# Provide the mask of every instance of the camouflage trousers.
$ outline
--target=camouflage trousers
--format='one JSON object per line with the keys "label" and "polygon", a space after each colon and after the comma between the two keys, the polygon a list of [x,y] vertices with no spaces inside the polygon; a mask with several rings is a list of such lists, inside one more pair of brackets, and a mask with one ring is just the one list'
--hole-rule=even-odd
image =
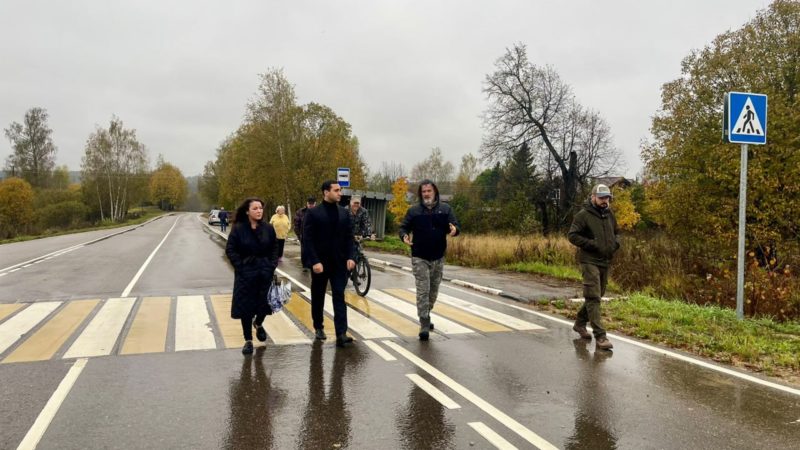
{"label": "camouflage trousers", "polygon": [[443,274],[444,258],[432,261],[416,257],[412,257],[412,267],[416,285],[416,299],[418,314],[421,322],[430,322],[430,313],[437,299],[439,287]]}

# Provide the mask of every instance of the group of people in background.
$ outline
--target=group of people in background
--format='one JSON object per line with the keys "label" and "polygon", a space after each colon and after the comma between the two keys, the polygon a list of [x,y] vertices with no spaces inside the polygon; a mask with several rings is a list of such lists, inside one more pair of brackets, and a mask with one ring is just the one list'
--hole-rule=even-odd
{"label": "group of people in background", "polygon": [[[343,193],[337,181],[327,180],[321,184],[322,203],[317,207],[315,197],[309,197],[306,206],[295,213],[292,226],[301,246],[301,262],[305,272],[311,270],[311,310],[315,339],[326,340],[323,315],[326,290],[330,284],[337,347],[346,347],[354,341],[348,333],[347,310],[344,293],[349,273],[354,269],[356,256],[355,237],[373,237],[368,211],[362,207],[360,197],[352,196],[349,209],[338,206]],[[231,316],[241,320],[245,342],[242,352],[247,355],[253,352],[252,329],[260,341],[265,341],[267,337],[262,325],[264,319],[271,311],[265,299],[276,268],[281,259],[290,224],[283,205],[278,207],[268,223],[263,220],[264,201],[253,197],[247,199],[237,208],[233,226],[228,238],[226,253],[235,269],[234,289]],[[399,238],[411,248],[411,259],[416,288],[416,304],[420,327],[418,338],[427,341],[434,326],[431,317],[442,279],[448,237],[458,236],[461,227],[451,207],[441,201],[438,188],[432,180],[422,180],[417,189],[418,203],[409,208],[399,227]],[[593,189],[591,198],[575,218],[569,233],[569,240],[578,248],[583,277],[585,302],[573,327],[582,338],[592,339],[585,326],[591,323],[598,348],[609,350],[613,347],[607,338],[600,319],[600,300],[606,289],[609,266],[614,253],[619,247],[616,222],[608,206],[612,194],[606,185],[598,185]]]}

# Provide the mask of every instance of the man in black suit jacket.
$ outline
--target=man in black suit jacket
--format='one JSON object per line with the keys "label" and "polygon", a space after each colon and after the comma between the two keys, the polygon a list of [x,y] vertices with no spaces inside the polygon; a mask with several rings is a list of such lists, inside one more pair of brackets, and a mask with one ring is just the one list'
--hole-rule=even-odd
{"label": "man in black suit jacket", "polygon": [[327,180],[322,185],[323,201],[321,205],[309,210],[303,220],[302,260],[312,268],[311,296],[312,300],[312,316],[316,339],[321,340],[327,339],[323,329],[323,310],[326,287],[330,280],[334,314],[334,321],[336,336],[336,346],[343,347],[352,342],[352,338],[347,336],[347,311],[344,295],[348,272],[355,268],[355,251],[352,227],[349,212],[338,205],[341,195],[341,187],[334,180]]}

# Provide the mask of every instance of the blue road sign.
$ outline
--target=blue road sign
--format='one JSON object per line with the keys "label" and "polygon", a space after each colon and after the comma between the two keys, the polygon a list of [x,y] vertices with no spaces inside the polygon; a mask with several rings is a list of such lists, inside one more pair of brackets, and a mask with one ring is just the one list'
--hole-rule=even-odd
{"label": "blue road sign", "polygon": [[726,140],[731,143],[752,144],[765,144],[767,132],[767,95],[750,93],[729,92],[726,99],[725,108],[725,130]]}
{"label": "blue road sign", "polygon": [[337,169],[337,181],[340,187],[345,188],[350,186],[350,169],[345,167],[341,167]]}

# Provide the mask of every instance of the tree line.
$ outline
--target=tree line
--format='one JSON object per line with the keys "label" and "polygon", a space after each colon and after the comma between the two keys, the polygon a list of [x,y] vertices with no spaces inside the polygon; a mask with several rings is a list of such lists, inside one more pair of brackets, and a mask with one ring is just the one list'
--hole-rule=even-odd
{"label": "tree line", "polygon": [[57,151],[48,122],[48,112],[42,107],[33,107],[26,112],[22,123],[12,122],[4,132],[11,145],[11,152],[5,162],[6,178],[0,182],[0,238],[12,238],[22,234],[39,234],[47,231],[82,227],[104,222],[121,222],[127,218],[132,207],[154,204],[165,210],[179,208],[187,199],[187,182],[180,170],[160,157],[155,169],[150,169],[147,148],[136,138],[136,131],[125,127],[121,119],[113,116],[107,128],[98,126],[87,138],[81,166],[81,183],[70,184],[67,166],[55,167],[55,159]]}

